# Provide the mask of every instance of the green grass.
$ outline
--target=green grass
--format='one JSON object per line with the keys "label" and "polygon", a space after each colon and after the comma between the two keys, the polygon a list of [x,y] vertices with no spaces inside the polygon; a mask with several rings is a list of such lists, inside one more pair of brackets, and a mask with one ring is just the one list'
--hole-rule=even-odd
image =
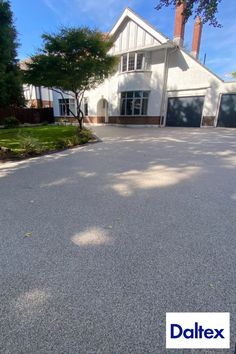
{"label": "green grass", "polygon": [[[76,127],[72,126],[39,126],[35,127],[25,127],[9,129],[0,129],[0,146],[8,148],[13,152],[18,155],[24,153],[24,149],[22,148],[22,144],[25,138],[29,137],[37,140],[41,147],[42,151],[58,150],[58,142],[63,140],[68,141],[76,136]],[[88,141],[91,137],[91,131],[85,131],[84,135],[86,136],[85,140],[79,141],[79,143],[84,143]]]}

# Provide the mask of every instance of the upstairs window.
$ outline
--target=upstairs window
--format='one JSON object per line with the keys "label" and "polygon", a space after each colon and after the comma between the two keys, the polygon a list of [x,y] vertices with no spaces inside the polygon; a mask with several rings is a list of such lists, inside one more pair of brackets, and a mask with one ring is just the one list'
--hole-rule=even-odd
{"label": "upstairs window", "polygon": [[121,95],[121,115],[127,116],[132,115],[147,115],[149,93],[149,92],[150,91],[130,91],[126,92],[122,92]]}
{"label": "upstairs window", "polygon": [[144,54],[142,53],[137,53],[136,58],[136,70],[142,70],[144,67]]}
{"label": "upstairs window", "polygon": [[128,71],[132,71],[135,70],[135,55],[136,57],[135,53],[131,53],[129,54],[128,67]]}
{"label": "upstairs window", "polygon": [[122,56],[122,69],[121,67],[122,72],[128,71],[127,70],[127,63],[128,55],[126,54]]}
{"label": "upstairs window", "polygon": [[144,70],[145,64],[144,57],[144,53],[128,53],[121,56],[121,70],[122,72],[140,70]]}
{"label": "upstairs window", "polygon": [[75,112],[75,100],[73,99],[59,99],[59,104],[60,116],[73,116],[73,113],[72,115],[71,110],[74,114]]}

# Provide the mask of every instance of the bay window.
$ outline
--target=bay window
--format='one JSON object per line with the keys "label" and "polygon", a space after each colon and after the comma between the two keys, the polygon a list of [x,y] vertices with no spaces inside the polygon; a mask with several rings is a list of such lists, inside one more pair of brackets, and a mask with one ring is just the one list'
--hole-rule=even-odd
{"label": "bay window", "polygon": [[127,71],[127,63],[128,55],[126,54],[122,56],[122,64],[121,71],[123,72]]}
{"label": "bay window", "polygon": [[128,71],[132,71],[135,70],[135,55],[136,57],[135,53],[129,53],[128,67]]}
{"label": "bay window", "polygon": [[121,115],[129,115],[127,116],[134,115],[147,115],[148,105],[149,91],[128,91],[126,92],[122,92],[121,95],[121,106],[120,111],[121,109]]}

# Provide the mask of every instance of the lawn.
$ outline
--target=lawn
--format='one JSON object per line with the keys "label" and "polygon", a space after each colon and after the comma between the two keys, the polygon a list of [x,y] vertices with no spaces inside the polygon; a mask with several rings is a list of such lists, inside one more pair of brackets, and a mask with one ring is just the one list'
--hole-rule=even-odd
{"label": "lawn", "polygon": [[83,143],[85,143],[91,139],[91,132],[85,129],[81,134],[77,135],[77,128],[73,126],[47,126],[27,127],[4,129],[0,129],[0,147],[4,147],[10,149],[14,154],[19,155],[23,154],[28,151],[26,151],[26,143],[30,143],[32,145],[37,145],[38,150],[42,152],[54,150],[59,150],[63,148],[69,147]]}

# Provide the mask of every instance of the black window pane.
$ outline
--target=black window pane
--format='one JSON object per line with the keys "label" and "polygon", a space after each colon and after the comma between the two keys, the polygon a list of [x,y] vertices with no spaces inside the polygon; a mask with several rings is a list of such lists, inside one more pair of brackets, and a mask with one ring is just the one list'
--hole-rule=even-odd
{"label": "black window pane", "polygon": [[128,70],[131,71],[135,69],[135,55],[134,53],[130,53],[129,56]]}
{"label": "black window pane", "polygon": [[88,103],[85,103],[84,106],[84,112],[85,116],[88,116]]}
{"label": "black window pane", "polygon": [[140,114],[144,115],[147,115],[148,99],[143,99],[142,102],[142,113]]}
{"label": "black window pane", "polygon": [[131,115],[134,113],[132,112],[133,100],[131,99],[127,99],[126,102],[126,115]]}
{"label": "black window pane", "polygon": [[122,92],[121,95],[121,108],[120,106],[121,115],[147,115],[148,105],[148,100],[149,92],[147,91],[128,91],[126,92]]}
{"label": "black window pane", "polygon": [[143,53],[137,53],[137,60],[136,69],[139,70],[143,69]]}
{"label": "black window pane", "polygon": [[125,105],[126,101],[127,100],[123,99],[121,101],[121,115],[125,115]]}
{"label": "black window pane", "polygon": [[134,115],[140,115],[141,101],[141,99],[135,99],[134,102]]}

